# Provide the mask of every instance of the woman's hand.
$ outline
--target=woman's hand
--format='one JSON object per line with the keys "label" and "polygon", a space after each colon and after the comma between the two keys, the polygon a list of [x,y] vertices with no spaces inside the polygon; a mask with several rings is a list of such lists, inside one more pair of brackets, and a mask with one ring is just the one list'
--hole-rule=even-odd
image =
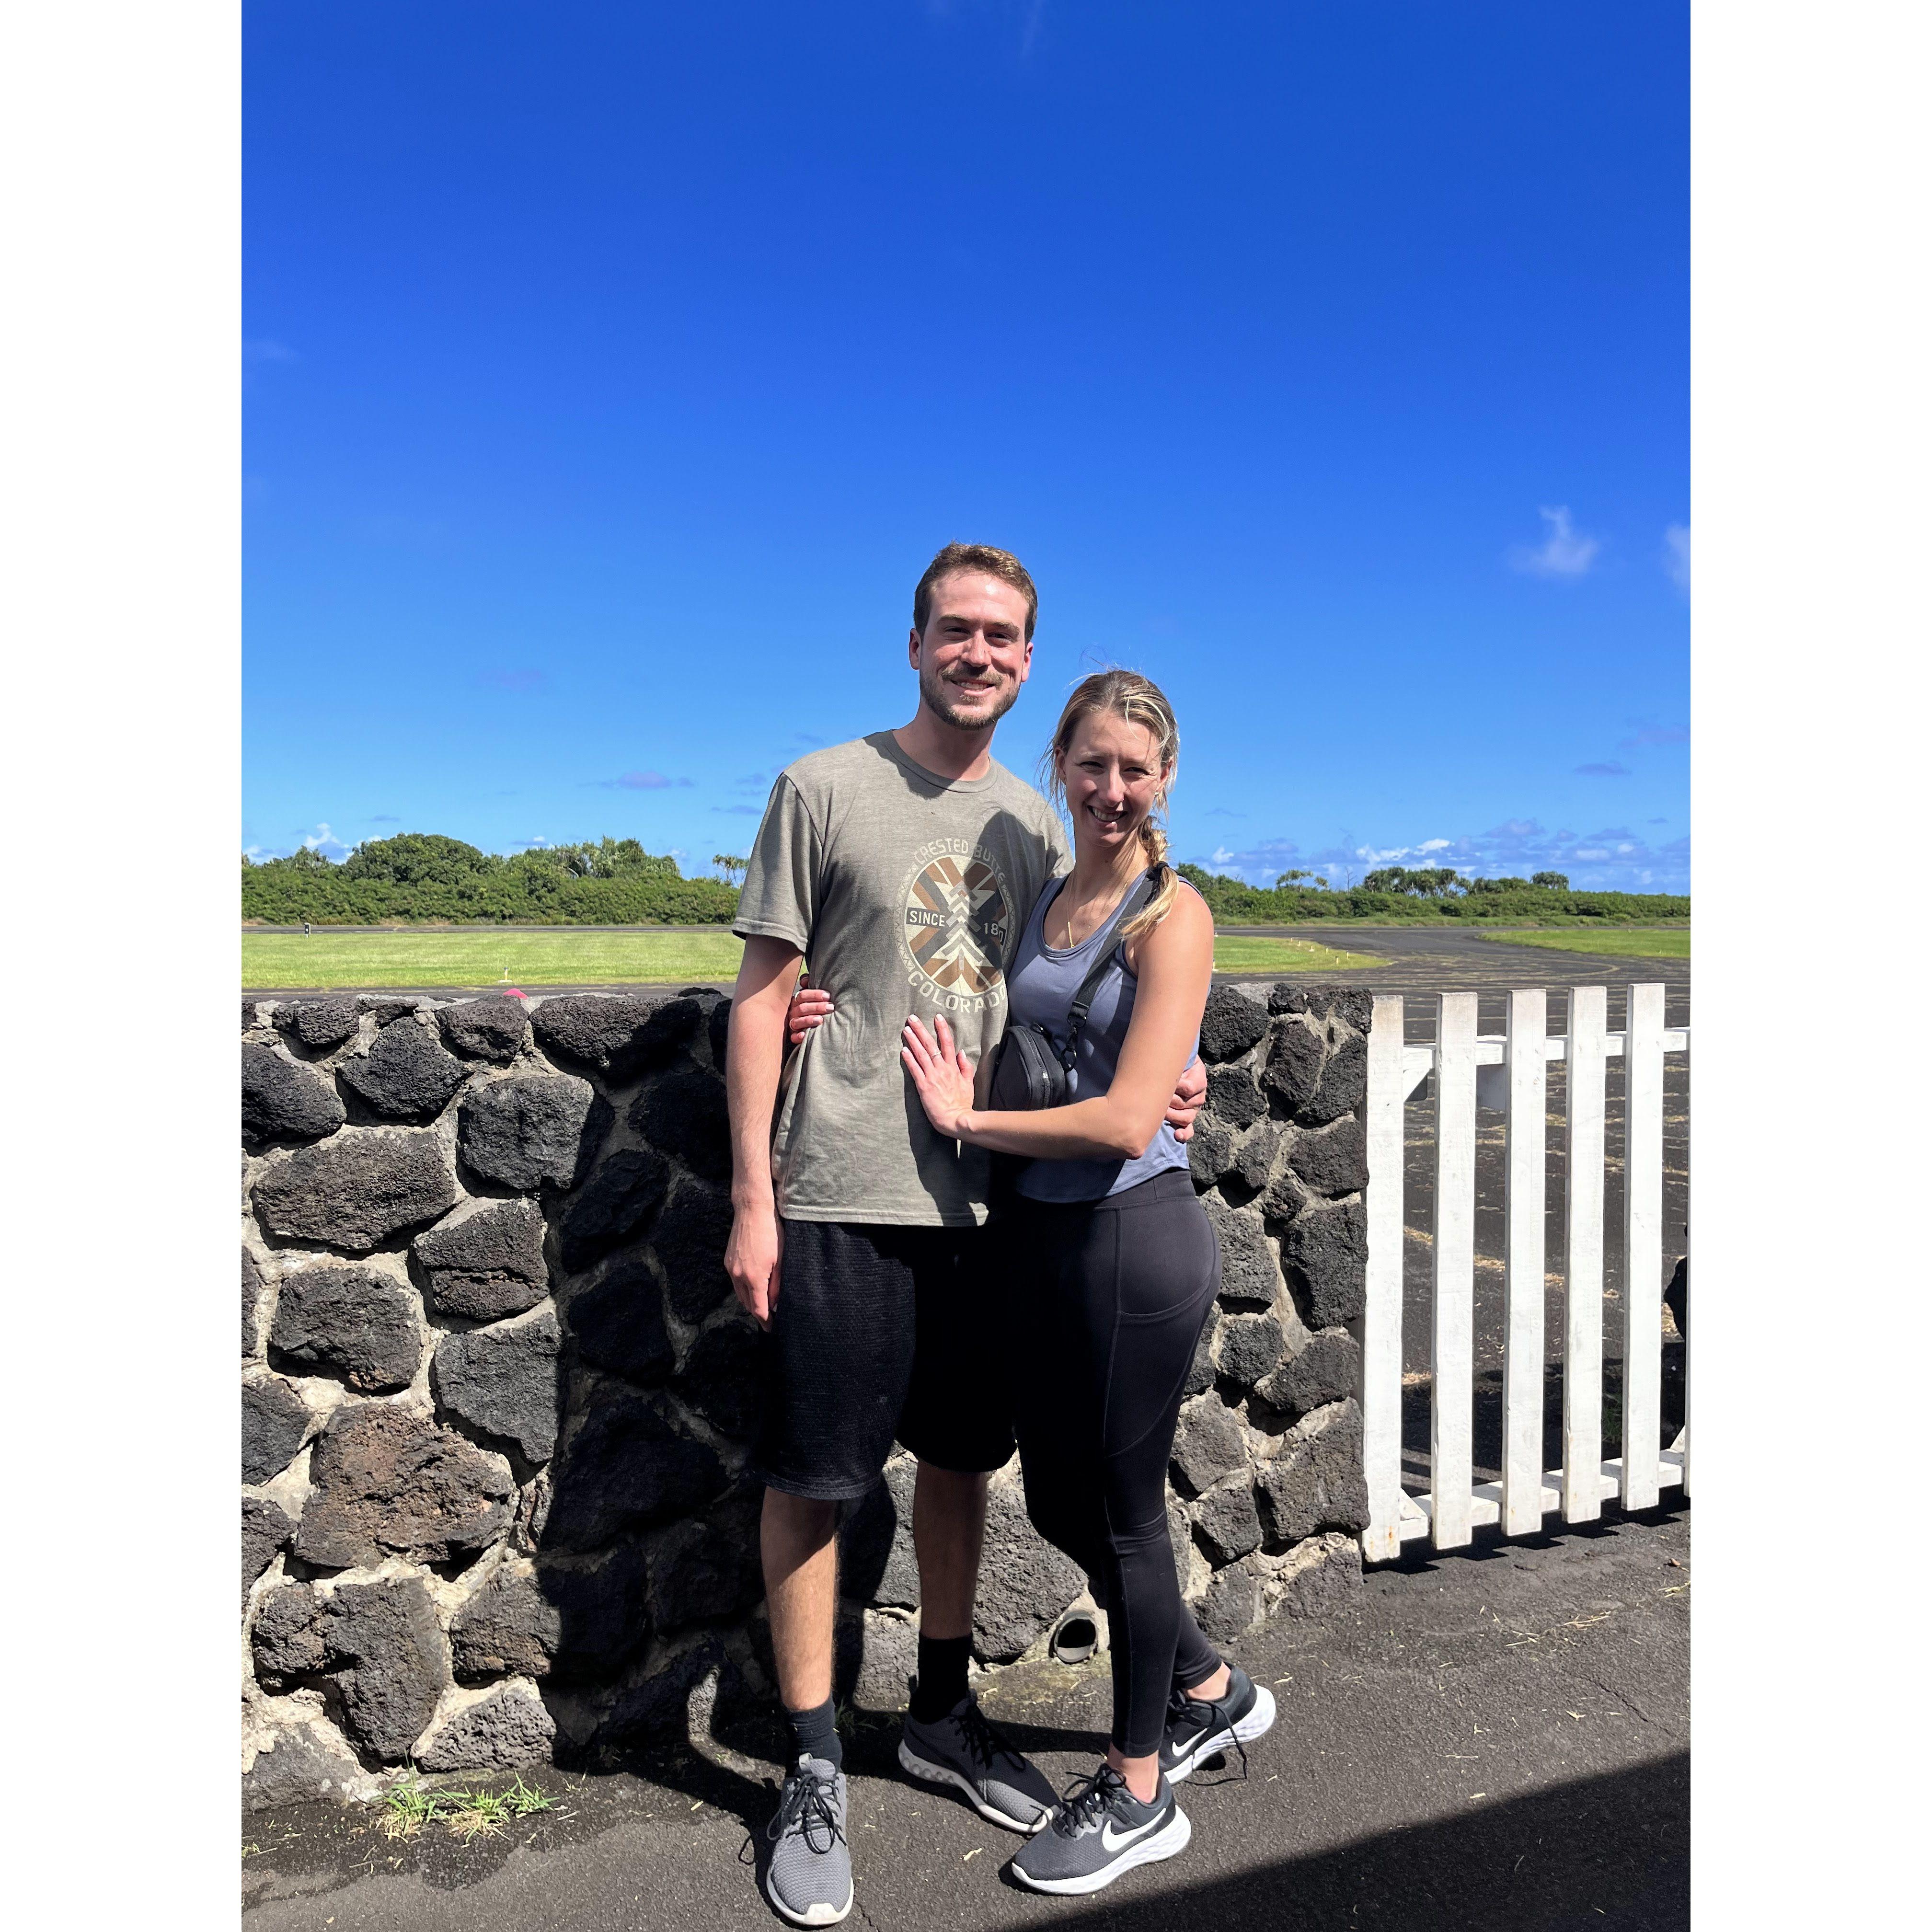
{"label": "woman's hand", "polygon": [[831,1016],[835,1010],[830,994],[814,984],[802,983],[793,996],[788,1010],[787,1032],[790,1043],[795,1046],[802,1042],[809,1032]]}
{"label": "woman's hand", "polygon": [[936,1016],[936,1041],[916,1017],[908,1019],[902,1037],[902,1060],[912,1078],[930,1122],[941,1135],[956,1140],[964,1138],[970,1124],[974,1096],[974,1066],[958,1048],[946,1018]]}

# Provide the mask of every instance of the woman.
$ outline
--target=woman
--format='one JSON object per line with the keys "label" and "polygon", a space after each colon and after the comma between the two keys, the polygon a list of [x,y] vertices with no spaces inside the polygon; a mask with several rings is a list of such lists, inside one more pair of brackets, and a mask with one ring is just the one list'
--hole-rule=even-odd
{"label": "woman", "polygon": [[1214,1750],[1260,1736],[1274,1721],[1273,1699],[1218,1656],[1181,1603],[1166,1517],[1166,1474],[1185,1379],[1220,1278],[1220,1251],[1190,1181],[1186,1152],[1162,1118],[1178,1075],[1193,1060],[1212,971],[1213,920],[1204,901],[1168,867],[1159,816],[1175,778],[1178,734],[1168,700],[1144,676],[1116,670],[1089,676],[1073,692],[1052,740],[1046,778],[1071,817],[1076,858],[1071,875],[1050,882],[1033,909],[1008,976],[1009,1027],[1041,1026],[1064,1048],[1074,997],[1096,958],[1111,956],[1076,1043],[1067,1105],[1025,1112],[976,1108],[973,1070],[940,1017],[934,1036],[916,1018],[908,1024],[902,1056],[930,1120],[940,1132],[1020,1160],[1004,1210],[1017,1427],[1029,1515],[1042,1534],[1081,1564],[1100,1588],[1110,1622],[1114,1716],[1107,1760],[1012,1859],[1015,1877],[1042,1892],[1090,1893],[1138,1864],[1174,1856],[1192,1835],[1170,1787]]}

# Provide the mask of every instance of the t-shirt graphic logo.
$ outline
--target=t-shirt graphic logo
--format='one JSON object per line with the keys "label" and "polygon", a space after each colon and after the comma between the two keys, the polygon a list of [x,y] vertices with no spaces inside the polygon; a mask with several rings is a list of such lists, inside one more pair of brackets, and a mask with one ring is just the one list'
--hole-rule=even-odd
{"label": "t-shirt graphic logo", "polygon": [[974,1005],[1000,985],[1010,920],[1006,892],[998,872],[984,855],[968,850],[960,841],[944,841],[937,853],[928,847],[914,857],[926,861],[911,874],[907,887],[905,938],[915,968],[934,995],[972,995]]}

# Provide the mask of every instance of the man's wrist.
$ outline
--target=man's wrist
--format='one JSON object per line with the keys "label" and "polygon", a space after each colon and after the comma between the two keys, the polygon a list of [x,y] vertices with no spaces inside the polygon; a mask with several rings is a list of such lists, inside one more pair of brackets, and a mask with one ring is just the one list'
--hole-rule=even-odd
{"label": "man's wrist", "polygon": [[763,1212],[776,1215],[775,1192],[768,1181],[761,1188],[754,1184],[734,1185],[730,1195],[734,1214],[753,1215]]}

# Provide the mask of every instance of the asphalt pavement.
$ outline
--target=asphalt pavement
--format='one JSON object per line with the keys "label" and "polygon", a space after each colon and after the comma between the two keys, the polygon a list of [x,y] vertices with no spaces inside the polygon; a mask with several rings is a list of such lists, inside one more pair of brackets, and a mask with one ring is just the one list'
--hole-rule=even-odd
{"label": "asphalt pavement", "polygon": [[[847,1924],[876,1932],[994,1932],[1048,1924],[1089,1932],[1335,1932],[1338,1930],[1673,1932],[1689,1924],[1688,1506],[1574,1532],[1439,1556],[1412,1550],[1400,1564],[1371,1570],[1353,1607],[1328,1620],[1266,1625],[1234,1648],[1254,1677],[1271,1685],[1282,1714],[1248,1763],[1205,1768],[1180,1791],[1195,1837],[1180,1858],[1132,1873],[1090,1900],[1050,1899],[1022,1891],[1002,1870],[1016,1842],[946,1796],[905,1782],[893,1764],[896,1718],[862,1712],[848,1750],[857,1904]],[[662,1753],[623,1772],[538,1776],[557,1808],[464,1846],[432,1826],[416,1841],[390,1842],[369,1810],[312,1807],[244,1820],[245,1932],[584,1932],[781,1925],[757,1890],[748,1840],[770,1813],[776,1770],[775,1734],[764,1732]],[[987,1707],[1057,1781],[1090,1771],[1103,1745],[1109,1690],[1102,1658],[1072,1669],[1049,1662],[1007,1674],[986,1696]]]}

